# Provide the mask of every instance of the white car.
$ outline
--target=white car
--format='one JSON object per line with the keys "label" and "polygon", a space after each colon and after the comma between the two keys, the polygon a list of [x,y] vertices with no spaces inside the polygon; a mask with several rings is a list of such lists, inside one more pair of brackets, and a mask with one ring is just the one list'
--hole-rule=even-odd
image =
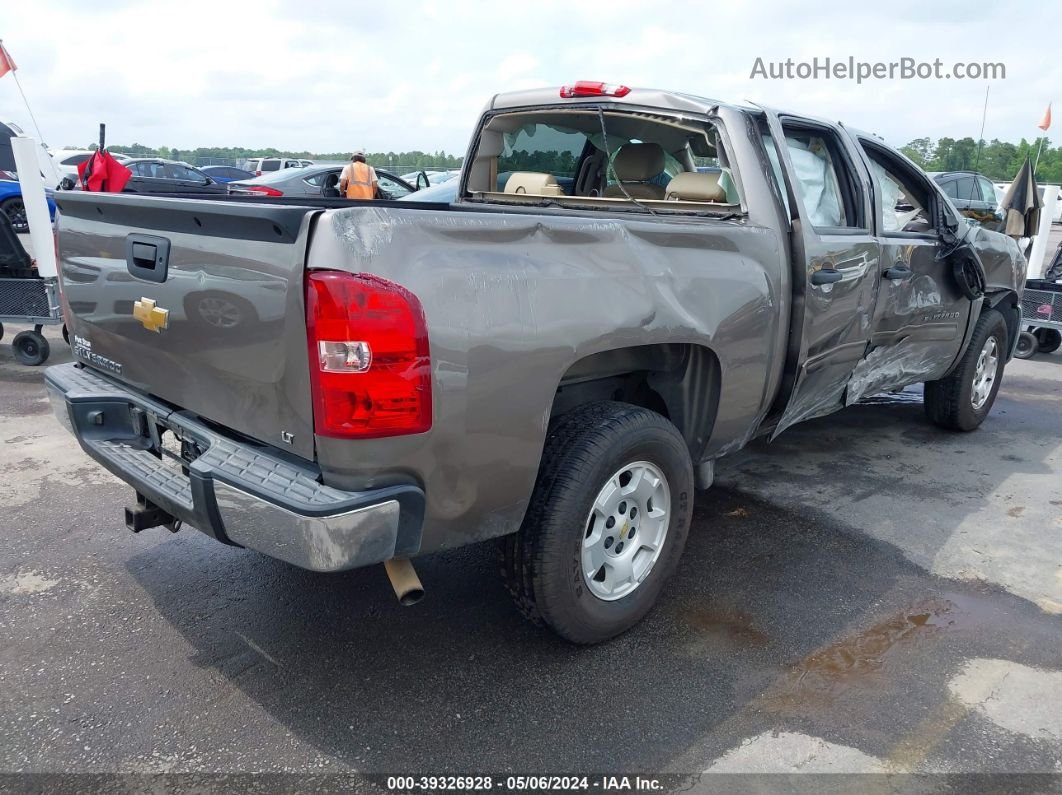
{"label": "white car", "polygon": [[293,158],[265,157],[249,159],[244,166],[244,169],[253,173],[256,177],[261,176],[266,173],[273,172],[288,168],[300,168],[308,165],[312,165],[312,161]]}
{"label": "white car", "polygon": [[[78,178],[77,168],[82,163],[88,160],[94,154],[96,150],[59,149],[61,150],[48,150],[55,162],[61,177],[69,177],[76,182]],[[117,161],[122,162],[129,159],[129,155],[110,153]]]}

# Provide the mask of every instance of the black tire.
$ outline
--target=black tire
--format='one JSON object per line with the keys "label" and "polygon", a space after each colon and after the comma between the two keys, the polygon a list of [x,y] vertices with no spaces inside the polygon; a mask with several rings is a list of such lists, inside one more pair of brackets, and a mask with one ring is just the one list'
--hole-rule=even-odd
{"label": "black tire", "polygon": [[[545,624],[572,643],[593,644],[617,636],[637,624],[652,608],[666,580],[675,570],[684,547],[690,523],[693,498],[693,472],[688,447],[675,426],[658,413],[625,403],[599,402],[572,411],[551,425],[531,502],[519,533],[501,540],[502,569],[508,589],[522,613],[533,622]],[[589,590],[582,571],[582,550],[592,506],[610,477],[636,462],[648,462],[664,474],[671,508],[666,531],[654,564],[629,593],[613,600],[600,598]],[[626,520],[618,536],[628,532]]]}
{"label": "black tire", "polygon": [[1038,352],[1043,353],[1052,353],[1062,347],[1062,332],[1056,329],[1050,328],[1040,328],[1033,333],[1038,343],[1037,348]]}
{"label": "black tire", "polygon": [[[976,325],[968,347],[959,363],[950,376],[939,380],[926,382],[924,390],[924,406],[928,418],[939,426],[953,430],[970,431],[978,428],[990,411],[1000,386],[1008,348],[1008,334],[1004,318],[999,312],[990,309],[982,313]],[[996,365],[988,396],[980,406],[975,407],[973,400],[975,378],[979,360],[991,337],[995,343]]]}
{"label": "black tire", "polygon": [[12,197],[0,203],[0,209],[6,214],[10,221],[13,229],[17,233],[25,233],[29,230],[26,210],[22,198],[18,197]]}
{"label": "black tire", "polygon": [[47,360],[50,354],[50,345],[47,339],[37,331],[24,331],[17,334],[11,343],[17,359],[24,365],[35,366],[42,364]]}
{"label": "black tire", "polygon": [[68,345],[70,344],[69,335],[69,331],[67,325],[64,323],[62,326],[62,335],[64,342]]}
{"label": "black tire", "polygon": [[1015,350],[1015,357],[1019,359],[1029,359],[1037,352],[1039,344],[1038,340],[1032,332],[1026,331],[1021,331],[1019,336]]}

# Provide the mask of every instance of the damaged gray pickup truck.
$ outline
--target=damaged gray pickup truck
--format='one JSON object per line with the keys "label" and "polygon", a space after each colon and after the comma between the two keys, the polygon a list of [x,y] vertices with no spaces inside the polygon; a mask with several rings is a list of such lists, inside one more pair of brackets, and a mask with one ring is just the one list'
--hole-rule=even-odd
{"label": "damaged gray pickup truck", "polygon": [[233,197],[205,199],[67,193],[58,199],[62,290],[76,363],[48,368],[46,380],[57,415],[89,455],[136,490],[125,520],[133,530],[186,523],[217,539],[323,573],[386,562],[397,592],[411,602],[419,590],[410,557],[497,538],[507,585],[522,612],[578,644],[601,641],[630,628],[649,611],[684,550],[695,490],[711,485],[714,461],[753,440],[843,408],[866,396],[923,382],[927,417],[944,428],[970,431],[988,415],[1016,340],[1025,261],[1009,238],[967,225],[931,179],[876,137],[806,117],[659,91],[579,82],[564,88],[497,95],[481,114],[453,204]]}

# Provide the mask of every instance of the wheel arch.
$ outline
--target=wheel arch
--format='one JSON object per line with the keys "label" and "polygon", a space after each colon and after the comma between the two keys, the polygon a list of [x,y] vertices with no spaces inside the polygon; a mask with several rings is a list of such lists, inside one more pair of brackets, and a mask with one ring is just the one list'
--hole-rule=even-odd
{"label": "wheel arch", "polygon": [[1012,358],[1017,342],[1018,335],[1021,329],[1021,305],[1019,297],[1014,290],[1005,289],[986,294],[982,307],[982,314],[990,309],[994,309],[1002,314],[1008,333],[1008,344],[1007,361]]}
{"label": "wheel arch", "polygon": [[575,361],[562,376],[558,384],[551,409],[550,421],[588,403],[604,400],[614,400],[644,407],[661,414],[675,425],[685,440],[695,463],[700,461],[711,437],[718,411],[721,382],[721,368],[719,358],[711,348],[697,343],[658,343],[613,349],[593,353]]}

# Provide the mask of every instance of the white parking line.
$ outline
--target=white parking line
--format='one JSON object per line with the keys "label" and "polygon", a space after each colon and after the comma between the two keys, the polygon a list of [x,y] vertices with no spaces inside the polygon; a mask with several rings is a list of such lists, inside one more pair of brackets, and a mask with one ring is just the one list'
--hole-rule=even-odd
{"label": "white parking line", "polygon": [[745,740],[738,746],[714,761],[704,772],[709,773],[873,773],[887,772],[883,761],[851,747],[829,742],[821,738],[794,732],[772,732],[768,731]]}
{"label": "white parking line", "polygon": [[954,697],[970,708],[977,711],[1002,728],[1039,740],[1062,741],[1062,671],[1050,671],[1034,668],[1010,661],[995,659],[972,659],[967,662],[960,673],[949,682],[949,688]]}

